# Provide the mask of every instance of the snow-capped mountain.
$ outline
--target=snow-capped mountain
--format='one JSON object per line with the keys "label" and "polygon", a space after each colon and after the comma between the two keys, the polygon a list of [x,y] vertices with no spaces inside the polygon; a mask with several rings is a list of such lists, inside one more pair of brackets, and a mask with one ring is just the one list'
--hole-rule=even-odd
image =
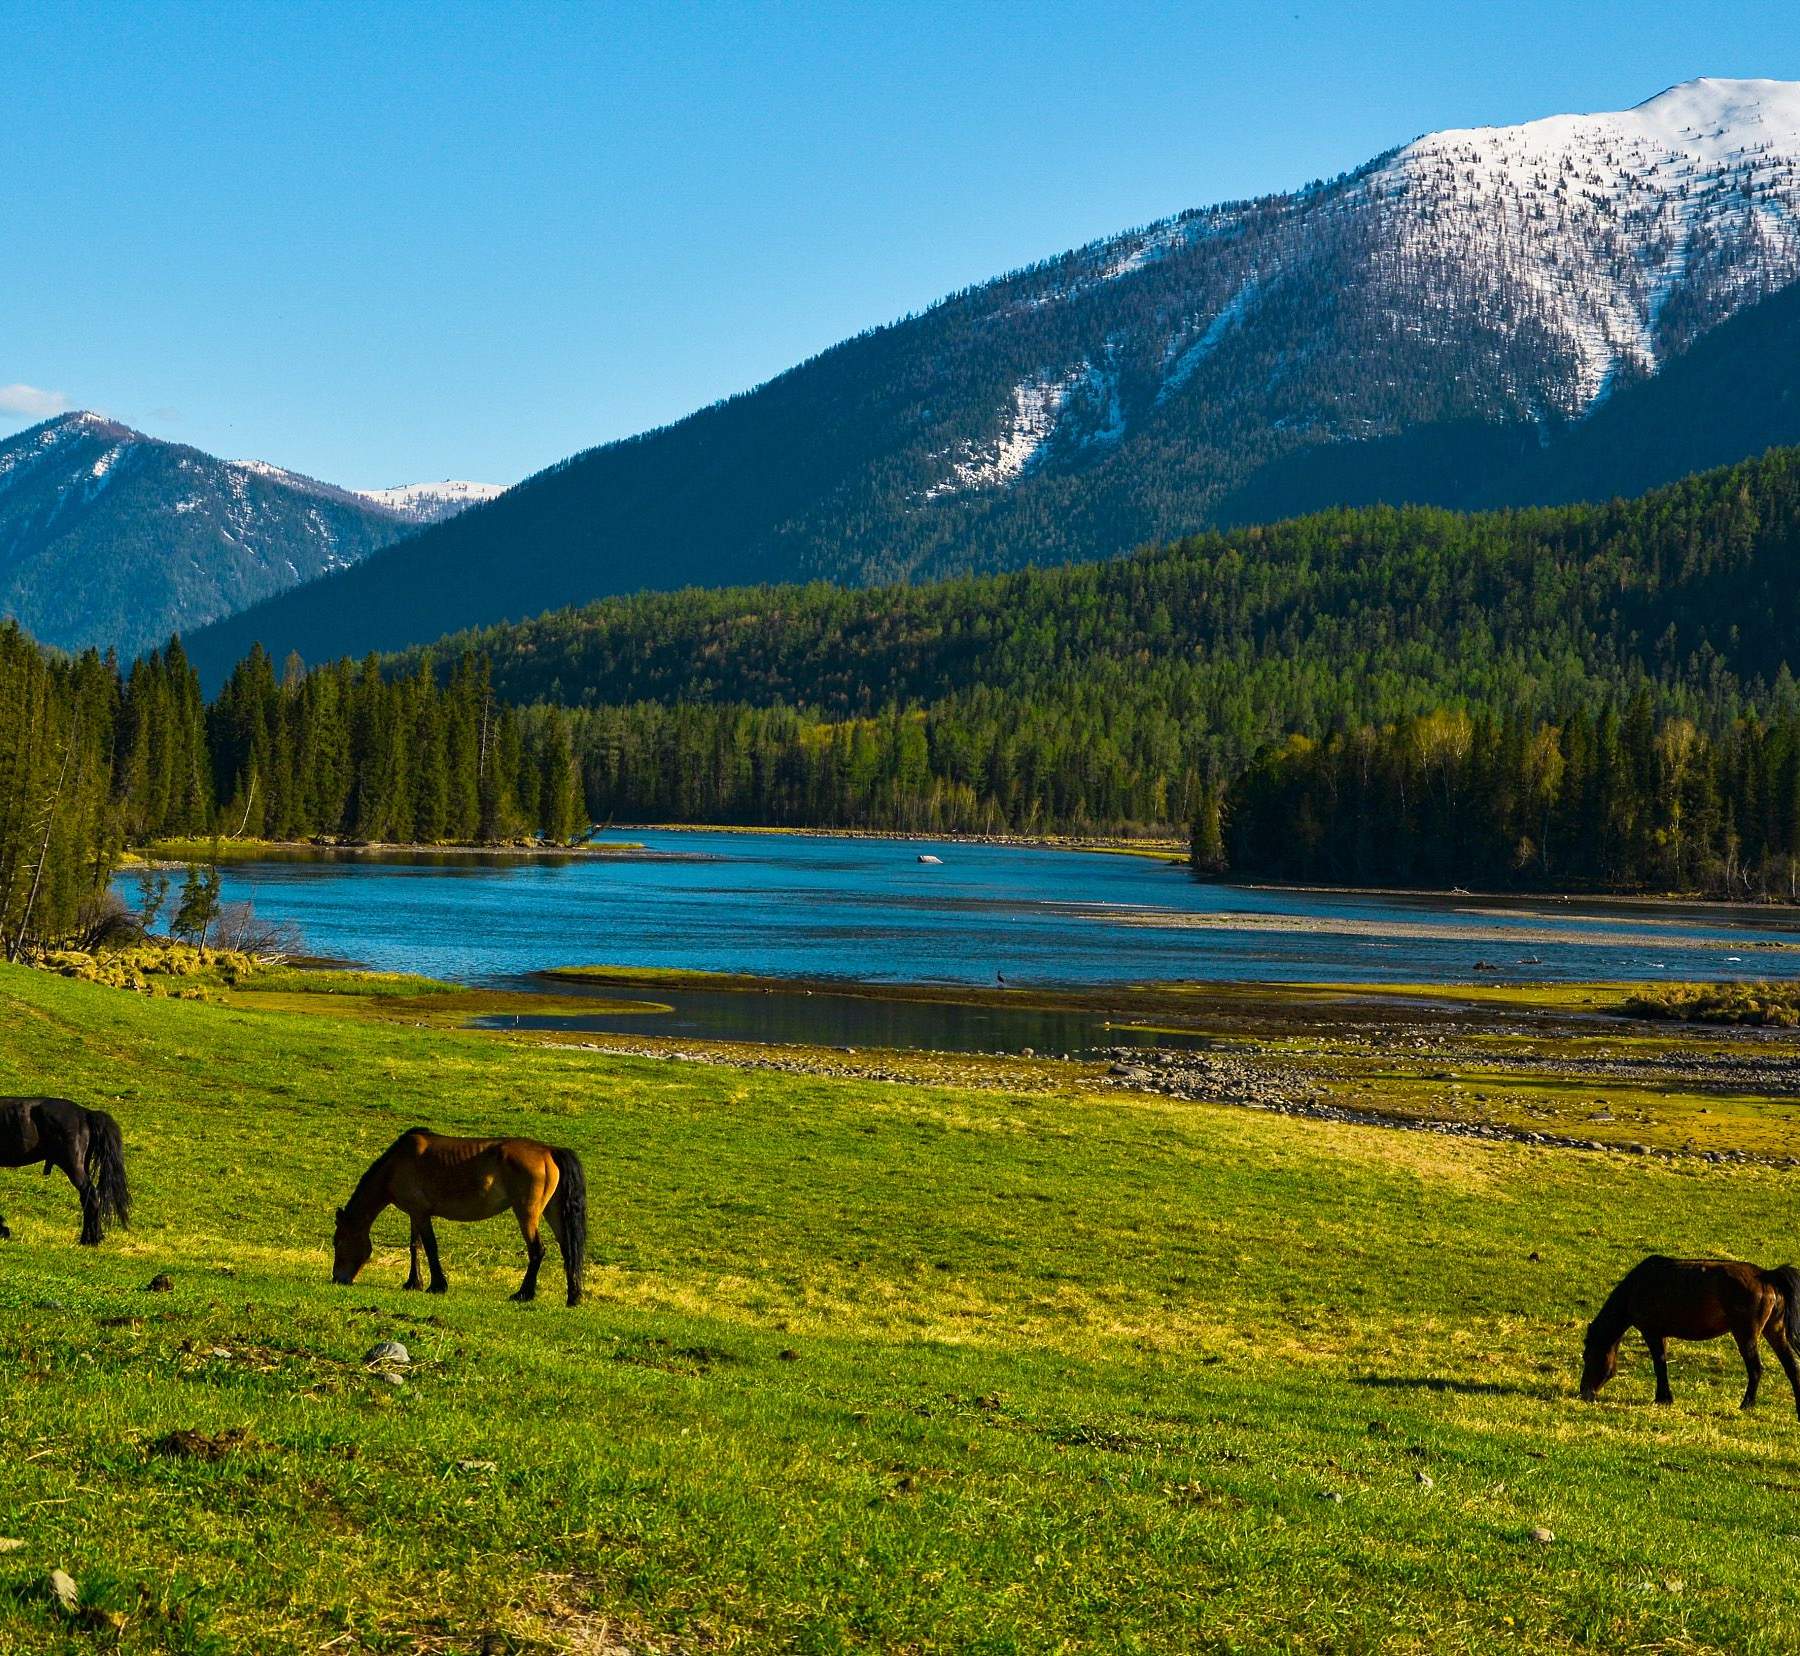
{"label": "snow-capped mountain", "polygon": [[[1543,407],[1577,417],[1605,398],[1620,376],[1642,377],[1740,308],[1800,276],[1800,82],[1701,79],[1675,87],[1622,114],[1555,117],[1518,126],[1441,132],[1421,139],[1374,169],[1351,201],[1364,203],[1392,230],[1391,253],[1372,267],[1375,284],[1452,324],[1472,307],[1495,306],[1539,332],[1551,361],[1534,386],[1502,386],[1515,397],[1540,389]],[[1537,404],[1515,405],[1535,416]]]}
{"label": "snow-capped mountain", "polygon": [[415,524],[427,524],[446,520],[471,506],[491,500],[503,492],[503,485],[460,480],[445,480],[440,482],[416,483],[381,489],[357,491],[362,498],[404,517]]}
{"label": "snow-capped mountain", "polygon": [[[967,290],[906,321],[859,336],[759,388],[645,436],[575,456],[494,502],[219,629],[218,648],[297,643],[307,655],[384,646],[636,588],[821,577],[853,583],[1113,554],[1148,540],[1347,499],[1404,498],[1464,506],[1647,484],[1641,453],[1679,470],[1734,457],[1792,435],[1799,321],[1782,296],[1800,280],[1800,83],[1697,79],[1626,111],[1434,133],[1292,193],[1189,211]],[[1654,388],[1677,362],[1715,405],[1659,399]],[[1762,398],[1745,409],[1718,361],[1755,364]]]}
{"label": "snow-capped mountain", "polygon": [[389,504],[258,461],[224,461],[194,449],[160,441],[95,413],[65,415],[0,441],[0,616],[16,617],[35,637],[64,647],[113,646],[126,656],[179,630],[190,629],[297,584],[349,566],[401,536],[466,504],[436,500]]}

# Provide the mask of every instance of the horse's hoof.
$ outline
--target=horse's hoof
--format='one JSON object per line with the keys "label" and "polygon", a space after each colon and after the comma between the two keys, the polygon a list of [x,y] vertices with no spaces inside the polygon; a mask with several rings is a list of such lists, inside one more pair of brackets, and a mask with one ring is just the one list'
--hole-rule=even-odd
{"label": "horse's hoof", "polygon": [[521,1290],[514,1293],[510,1298],[514,1303],[529,1303],[535,1300],[535,1293]]}
{"label": "horse's hoof", "polygon": [[427,1290],[430,1294],[439,1295],[447,1294],[448,1286],[447,1282],[433,1282]]}

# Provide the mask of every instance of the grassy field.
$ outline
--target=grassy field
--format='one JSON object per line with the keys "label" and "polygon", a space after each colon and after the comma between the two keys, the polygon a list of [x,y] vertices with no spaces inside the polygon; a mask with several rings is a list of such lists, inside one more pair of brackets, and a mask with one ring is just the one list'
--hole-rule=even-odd
{"label": "grassy field", "polygon": [[[0,1248],[0,1650],[285,1651],[1787,1650],[1800,1648],[1800,1424],[1773,1367],[1759,1413],[1738,1414],[1739,1360],[1729,1345],[1676,1348],[1674,1409],[1651,1408],[1648,1365],[1634,1348],[1599,1406],[1574,1400],[1579,1329],[1613,1279],[1652,1249],[1797,1257],[1791,1176],[1760,1168],[1467,1142],[1101,1091],[1087,1076],[1047,1090],[883,1084],[657,1061],[464,1032],[340,995],[176,1002],[0,967],[0,1092],[62,1092],[117,1114],[131,1152],[138,1222],[96,1252],[75,1249],[75,1200],[61,1181],[0,1172],[0,1206],[17,1238]],[[356,1288],[328,1284],[330,1215],[369,1159],[415,1121],[454,1131],[520,1131],[578,1147],[590,1170],[596,1255],[585,1306],[508,1304],[523,1258],[510,1226],[443,1227],[448,1298],[402,1293],[404,1226],[390,1213]],[[363,1354],[394,1337],[414,1356],[403,1386],[364,1369]],[[56,1567],[80,1584],[82,1609],[60,1610],[45,1584]]]}

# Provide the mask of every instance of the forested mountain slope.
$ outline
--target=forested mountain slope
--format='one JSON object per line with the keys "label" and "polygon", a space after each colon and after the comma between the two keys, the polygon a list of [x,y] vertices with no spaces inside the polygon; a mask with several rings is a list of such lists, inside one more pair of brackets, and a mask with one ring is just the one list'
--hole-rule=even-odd
{"label": "forested mountain slope", "polygon": [[[210,677],[256,641],[312,659],[416,642],[448,630],[636,589],[815,578],[856,584],[1105,556],[1212,524],[1269,518],[1325,503],[1387,499],[1461,506],[1625,492],[1711,462],[1741,458],[1793,434],[1788,308],[1748,329],[1771,340],[1754,384],[1734,384],[1724,358],[1698,362],[1720,326],[1800,279],[1800,85],[1763,81],[1692,81],[1625,112],[1432,135],[1298,192],[1189,212],[963,292],[918,315],[844,343],[760,388],[659,431],[582,454],[510,491],[500,502],[190,641]],[[1665,371],[1692,356],[1705,403],[1646,396]]]}
{"label": "forested mountain slope", "polygon": [[646,701],[805,705],[841,717],[985,687],[1029,697],[1073,681],[1116,672],[1130,702],[1159,699],[1192,722],[1196,738],[1227,738],[1238,751],[1282,730],[1390,715],[1412,700],[1462,694],[1551,712],[1590,679],[1715,701],[1723,713],[1751,686],[1771,687],[1800,652],[1800,448],[1686,479],[1632,501],[1463,514],[1423,507],[1339,509],[1265,526],[1209,532],[1110,562],[872,589],[800,586],[642,594],[449,637],[435,647],[440,661],[473,650],[489,658],[501,697],[578,706]]}
{"label": "forested mountain slope", "polygon": [[0,440],[0,617],[12,617],[45,642],[68,648],[113,647],[125,656],[305,581],[347,567],[425,523],[437,521],[497,492],[483,485],[437,484],[358,494],[259,461],[223,461],[191,447],[160,441],[100,415],[75,412]]}

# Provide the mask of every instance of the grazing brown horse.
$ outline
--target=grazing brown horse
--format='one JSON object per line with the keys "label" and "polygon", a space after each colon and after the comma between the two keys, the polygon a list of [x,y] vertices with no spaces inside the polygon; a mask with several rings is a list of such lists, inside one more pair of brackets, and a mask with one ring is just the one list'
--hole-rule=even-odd
{"label": "grazing brown horse", "polygon": [[[0,1097],[0,1166],[19,1167],[42,1163],[46,1175],[59,1167],[75,1187],[82,1209],[81,1245],[97,1245],[103,1238],[106,1219],[115,1219],[121,1226],[129,1224],[129,1194],[119,1125],[107,1112],[88,1109],[66,1099],[38,1097]],[[0,1219],[0,1240],[11,1236],[4,1222]]]}
{"label": "grazing brown horse", "polygon": [[480,1139],[444,1136],[419,1127],[403,1133],[364,1174],[349,1202],[336,1213],[333,1281],[351,1284],[372,1254],[371,1228],[376,1217],[390,1205],[399,1207],[411,1220],[411,1270],[404,1288],[420,1288],[419,1256],[422,1245],[430,1270],[429,1292],[446,1293],[448,1284],[440,1264],[433,1218],[470,1222],[488,1219],[510,1208],[516,1216],[526,1244],[529,1264],[515,1300],[532,1301],[545,1250],[539,1232],[540,1219],[547,1220],[562,1253],[569,1306],[579,1304],[587,1225],[585,1175],[575,1152],[523,1139]]}
{"label": "grazing brown horse", "polygon": [[1749,1375],[1741,1407],[1753,1407],[1763,1369],[1758,1347],[1759,1336],[1768,1339],[1790,1381],[1800,1412],[1800,1370],[1795,1349],[1800,1343],[1800,1270],[1786,1264],[1766,1271],[1749,1263],[1720,1259],[1677,1259],[1652,1255],[1635,1266],[1616,1287],[1587,1329],[1581,1396],[1590,1402],[1617,1370],[1617,1352],[1626,1330],[1635,1326],[1642,1333],[1655,1368],[1657,1404],[1672,1404],[1666,1357],[1668,1339],[1709,1340],[1729,1332],[1735,1339]]}

